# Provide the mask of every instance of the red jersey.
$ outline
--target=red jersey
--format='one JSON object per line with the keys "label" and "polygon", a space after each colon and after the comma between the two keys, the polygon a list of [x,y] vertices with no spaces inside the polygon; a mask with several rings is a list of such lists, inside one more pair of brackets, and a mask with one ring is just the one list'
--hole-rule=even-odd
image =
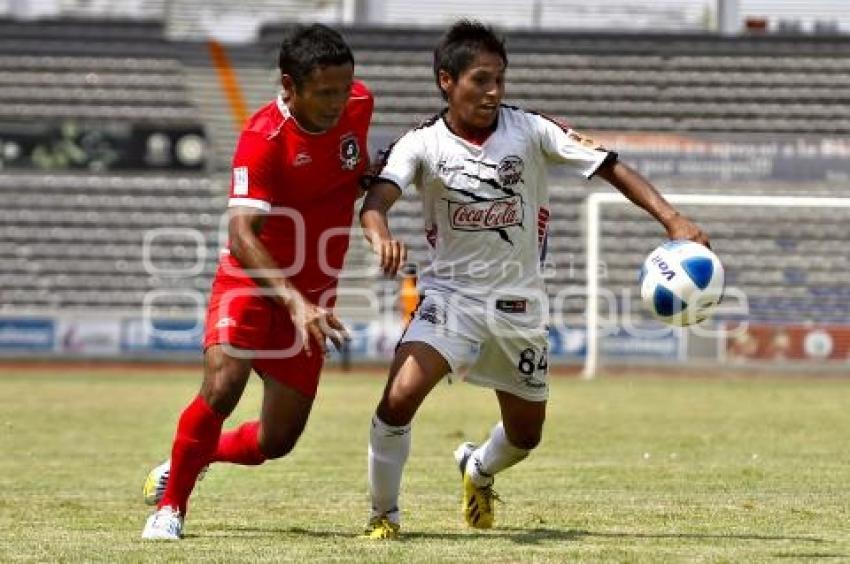
{"label": "red jersey", "polygon": [[[245,206],[270,212],[259,234],[259,238],[289,280],[310,299],[314,300],[324,291],[335,287],[348,248],[354,205],[360,190],[360,180],[368,164],[367,135],[374,104],[372,95],[362,83],[355,81],[346,107],[336,127],[321,133],[312,133],[301,128],[280,96],[253,115],[243,130],[234,155],[229,207]],[[231,273],[244,274],[237,260],[228,253],[222,260],[229,263]]]}

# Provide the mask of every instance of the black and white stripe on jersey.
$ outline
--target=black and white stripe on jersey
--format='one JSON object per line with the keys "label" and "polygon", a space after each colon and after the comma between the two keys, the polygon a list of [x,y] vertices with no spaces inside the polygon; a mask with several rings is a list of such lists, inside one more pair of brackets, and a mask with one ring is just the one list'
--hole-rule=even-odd
{"label": "black and white stripe on jersey", "polygon": [[555,125],[564,132],[567,133],[570,128],[557,120],[546,114],[532,110],[530,110],[516,106],[508,104],[501,104],[501,106],[507,109],[540,117],[546,120]]}
{"label": "black and white stripe on jersey", "polygon": [[390,183],[397,187],[402,192],[404,187],[399,186],[396,182],[391,179],[380,176],[388,162],[391,153],[398,142],[403,136],[411,132],[430,127],[434,125],[448,112],[448,108],[445,108],[436,114],[424,120],[417,126],[407,131],[398,137],[384,149],[378,152],[377,167],[373,173],[370,185],[375,184],[378,180]]}
{"label": "black and white stripe on jersey", "polygon": [[[555,125],[565,133],[569,133],[570,128],[557,120],[543,113],[530,110],[507,104],[500,104],[504,107],[511,110],[522,112],[543,118],[544,119]],[[611,151],[603,147],[599,148],[607,153],[605,158],[591,175],[592,178],[599,169],[605,166],[610,165],[617,161],[619,157],[617,151]]]}

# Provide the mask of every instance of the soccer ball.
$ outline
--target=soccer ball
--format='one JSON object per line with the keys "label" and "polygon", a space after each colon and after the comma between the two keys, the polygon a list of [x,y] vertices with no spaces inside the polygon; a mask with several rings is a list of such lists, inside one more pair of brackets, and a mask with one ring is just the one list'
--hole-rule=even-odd
{"label": "soccer ball", "polygon": [[642,300],[656,318],[671,325],[686,326],[700,322],[710,317],[722,298],[725,286],[724,268],[716,255],[709,249],[701,244],[685,240],[675,240],[666,242],[651,252],[642,265],[639,278]]}

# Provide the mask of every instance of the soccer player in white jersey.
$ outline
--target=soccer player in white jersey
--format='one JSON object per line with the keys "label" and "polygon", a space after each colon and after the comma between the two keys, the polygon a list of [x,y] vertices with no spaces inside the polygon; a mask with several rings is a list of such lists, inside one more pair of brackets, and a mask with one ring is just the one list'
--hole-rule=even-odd
{"label": "soccer player in white jersey", "polygon": [[494,389],[502,416],[483,444],[462,443],[454,453],[463,478],[463,514],[469,526],[483,529],[493,527],[493,475],[525,459],[541,438],[548,394],[546,316],[548,312],[539,264],[544,247],[548,210],[547,164],[564,162],[586,177],[601,176],[661,223],[671,239],[689,239],[708,245],[708,239],[701,229],[676,211],[645,179],[617,160],[616,153],[603,149],[586,137],[542,115],[502,104],[507,58],[503,41],[483,24],[463,20],[452,26],[440,40],[434,52],[435,79],[448,108],[403,136],[389,148],[361,209],[361,225],[386,274],[394,275],[407,258],[405,245],[390,234],[386,213],[408,185],[414,184],[421,198],[433,262],[420,276],[421,301],[397,348],[388,381],[371,424],[368,465],[372,509],[365,534],[374,538],[396,538],[400,530],[399,493],[403,467],[409,454],[411,419],[428,393],[447,374],[465,372],[466,381]]}

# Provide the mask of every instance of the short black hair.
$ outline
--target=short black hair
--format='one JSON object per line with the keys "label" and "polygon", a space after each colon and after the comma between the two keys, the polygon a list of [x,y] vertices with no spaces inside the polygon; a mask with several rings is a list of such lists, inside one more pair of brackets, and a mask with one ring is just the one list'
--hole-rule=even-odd
{"label": "short black hair", "polygon": [[483,51],[493,53],[500,56],[507,68],[508,60],[503,38],[496,34],[492,28],[477,21],[464,19],[456,22],[450,27],[440,39],[434,51],[434,60],[433,67],[435,80],[443,98],[447,100],[447,96],[440,86],[439,79],[439,72],[444,69],[455,81],[463,71],[471,65],[476,55]]}
{"label": "short black hair", "polygon": [[316,68],[338,65],[349,63],[354,65],[354,59],[350,48],[338,32],[321,24],[313,24],[308,26],[302,25],[297,25],[290,29],[282,41],[279,54],[278,65],[280,72],[291,76],[295,85],[296,89],[300,90],[307,76]]}

